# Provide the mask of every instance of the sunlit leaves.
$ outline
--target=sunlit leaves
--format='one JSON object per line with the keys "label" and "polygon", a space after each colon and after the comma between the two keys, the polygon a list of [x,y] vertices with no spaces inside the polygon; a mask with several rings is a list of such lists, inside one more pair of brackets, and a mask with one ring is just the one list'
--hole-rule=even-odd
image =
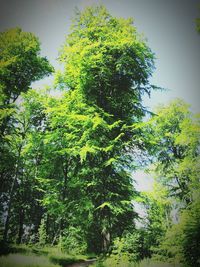
{"label": "sunlit leaves", "polygon": [[172,195],[177,197],[185,201],[191,201],[192,196],[191,195],[196,186],[198,186],[199,180],[197,177],[198,169],[195,162],[198,162],[199,154],[200,132],[200,126],[198,116],[194,115],[190,112],[187,104],[180,100],[175,100],[168,106],[158,109],[157,113],[158,115],[154,116],[151,121],[152,133],[157,143],[153,148],[157,161],[157,169],[159,177],[165,186],[167,186]]}
{"label": "sunlit leaves", "polygon": [[1,69],[0,73],[1,81],[1,87],[5,96],[4,103],[8,104],[14,102],[20,94],[22,92],[26,92],[29,88],[31,82],[38,80],[51,73],[53,69],[48,62],[46,58],[40,56],[40,49],[39,40],[32,33],[24,32],[19,28],[15,28],[4,32],[0,33],[0,46],[1,54],[0,61]]}
{"label": "sunlit leaves", "polygon": [[[101,107],[106,111],[114,115],[118,118],[127,118],[132,116],[133,108],[133,103],[135,100],[140,101],[142,94],[150,87],[148,79],[152,72],[153,68],[153,55],[143,39],[137,34],[136,29],[133,25],[131,19],[118,19],[111,16],[103,6],[87,9],[82,13],[78,13],[73,25],[71,34],[67,37],[66,42],[60,54],[60,59],[64,64],[65,69],[63,74],[64,78],[63,80],[69,88],[80,90],[85,96],[87,100]],[[138,105],[138,110],[135,110],[135,116],[140,118],[142,110]],[[90,14],[89,19],[85,14]]]}

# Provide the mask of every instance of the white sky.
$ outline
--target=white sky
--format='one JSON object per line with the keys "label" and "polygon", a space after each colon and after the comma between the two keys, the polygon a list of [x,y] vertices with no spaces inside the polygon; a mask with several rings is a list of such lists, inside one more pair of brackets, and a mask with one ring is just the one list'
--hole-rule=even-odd
{"label": "white sky", "polygon": [[[20,0],[16,1],[12,0],[0,0],[1,7],[0,12],[0,30],[2,31],[9,28],[19,26],[25,31],[29,31],[35,33],[39,38],[41,42],[42,54],[48,58],[55,68],[60,68],[56,60],[59,49],[63,43],[66,35],[69,32],[70,20],[73,16],[75,6],[81,9],[86,6],[95,3],[103,3],[113,16],[124,17],[133,17],[134,21],[139,33],[143,33],[148,40],[148,44],[156,56],[156,69],[151,80],[153,84],[169,89],[167,92],[153,92],[151,99],[144,98],[144,104],[148,106],[152,109],[159,103],[166,103],[170,100],[176,97],[183,98],[186,102],[190,104],[193,112],[200,112],[199,104],[200,96],[200,34],[197,33],[195,27],[195,20],[200,14],[200,0],[104,0],[100,1],[88,0]],[[138,177],[141,176],[142,184],[139,189],[144,190],[150,187],[149,181],[144,174],[140,172]],[[46,79],[36,85],[50,82]]]}

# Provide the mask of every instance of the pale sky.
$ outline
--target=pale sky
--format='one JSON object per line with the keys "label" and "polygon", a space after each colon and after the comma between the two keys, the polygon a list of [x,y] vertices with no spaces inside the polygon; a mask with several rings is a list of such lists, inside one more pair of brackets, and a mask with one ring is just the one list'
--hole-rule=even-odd
{"label": "pale sky", "polygon": [[[42,55],[46,56],[56,69],[60,67],[56,59],[60,48],[64,41],[65,37],[69,32],[70,20],[73,16],[75,7],[82,9],[86,6],[95,3],[103,3],[111,14],[118,17],[133,17],[135,26],[137,27],[139,33],[142,33],[147,39],[149,46],[155,54],[156,58],[156,69],[151,80],[153,84],[169,89],[167,92],[153,92],[151,99],[144,98],[144,104],[152,109],[160,103],[164,104],[176,97],[183,98],[186,102],[190,104],[193,112],[200,112],[199,102],[200,98],[200,34],[196,33],[195,20],[200,14],[200,0],[104,0],[99,1],[91,0],[18,0],[0,0],[1,5],[0,12],[0,30],[2,31],[9,28],[19,26],[25,31],[33,32],[41,40]],[[46,79],[37,84],[37,86],[47,83],[52,80]],[[148,181],[147,184],[143,183],[143,187],[149,187]]]}

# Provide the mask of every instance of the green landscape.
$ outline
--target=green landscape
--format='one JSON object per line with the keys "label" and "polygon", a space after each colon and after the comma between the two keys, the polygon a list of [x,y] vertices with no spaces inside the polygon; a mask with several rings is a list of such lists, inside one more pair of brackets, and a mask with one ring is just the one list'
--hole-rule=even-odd
{"label": "green landscape", "polygon": [[[41,55],[41,43],[35,33],[27,32],[19,27],[8,29],[0,33],[0,154],[0,185],[1,189],[0,204],[0,267],[79,267],[83,266],[110,267],[200,267],[200,158],[199,154],[200,142],[200,115],[191,111],[190,105],[180,98],[176,98],[168,104],[159,106],[153,111],[144,106],[142,99],[144,95],[151,96],[154,91],[159,90],[164,94],[166,90],[157,85],[151,84],[150,79],[155,69],[156,56],[152,51],[145,37],[138,32],[132,19],[112,16],[103,5],[87,6],[83,11],[75,10],[71,24],[71,29],[59,52],[58,60],[62,70],[55,70],[48,59]],[[140,169],[153,178],[152,190],[137,191],[133,174]],[[32,87],[33,82],[41,80],[49,76],[53,77],[51,84],[37,89]],[[200,20],[196,19],[196,32],[200,31]]]}

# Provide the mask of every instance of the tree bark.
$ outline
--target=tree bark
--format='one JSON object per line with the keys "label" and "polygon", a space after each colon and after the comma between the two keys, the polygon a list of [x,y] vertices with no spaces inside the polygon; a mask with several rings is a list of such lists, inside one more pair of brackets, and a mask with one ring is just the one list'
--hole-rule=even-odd
{"label": "tree bark", "polygon": [[15,167],[15,173],[11,187],[9,196],[8,205],[7,214],[5,222],[3,237],[3,241],[6,242],[7,242],[8,233],[9,229],[9,225],[10,221],[11,213],[12,204],[14,195],[14,190],[18,176],[19,165],[19,161],[21,153],[22,146],[20,145],[18,153],[18,156],[17,161]]}
{"label": "tree bark", "polygon": [[18,235],[17,244],[21,244],[23,233],[23,229],[24,215],[24,211],[22,208],[19,213],[19,226]]}
{"label": "tree bark", "polygon": [[[15,173],[15,177],[14,177],[10,192],[10,197],[8,202],[8,206],[7,215],[6,217],[4,229],[3,240],[5,243],[7,240],[9,227],[11,212],[12,203],[14,194],[14,188],[16,183],[17,177],[17,173]],[[18,169],[18,167],[15,168]]]}

